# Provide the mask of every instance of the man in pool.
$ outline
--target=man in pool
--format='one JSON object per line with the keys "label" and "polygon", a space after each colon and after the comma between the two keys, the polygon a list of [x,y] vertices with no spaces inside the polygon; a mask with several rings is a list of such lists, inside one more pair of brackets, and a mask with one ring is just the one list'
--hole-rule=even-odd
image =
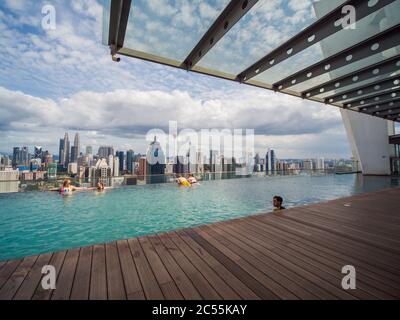
{"label": "man in pool", "polygon": [[276,212],[274,211],[279,211],[284,209],[286,208],[282,206],[283,200],[284,199],[280,196],[274,196],[273,199],[273,204],[274,208],[273,211]]}

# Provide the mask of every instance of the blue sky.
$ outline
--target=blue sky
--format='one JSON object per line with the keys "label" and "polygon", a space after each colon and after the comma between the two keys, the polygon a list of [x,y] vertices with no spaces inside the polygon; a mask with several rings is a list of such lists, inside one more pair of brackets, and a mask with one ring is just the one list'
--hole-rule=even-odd
{"label": "blue sky", "polygon": [[[269,91],[130,58],[122,57],[120,64],[111,61],[108,48],[102,44],[102,3],[96,0],[66,1],[59,0],[41,1],[5,0],[0,3],[0,52],[3,58],[0,62],[0,129],[3,138],[0,142],[0,151],[10,152],[13,146],[29,145],[41,145],[53,152],[57,152],[59,139],[67,129],[71,136],[76,130],[80,131],[82,144],[96,147],[102,144],[113,144],[116,149],[132,149],[144,153],[146,146],[144,136],[150,128],[167,128],[169,119],[178,121],[179,129],[190,128],[198,130],[204,128],[254,128],[256,135],[256,149],[262,153],[269,147],[276,148],[279,157],[351,157],[350,150],[338,109]],[[148,48],[169,55],[180,38],[190,47],[192,35],[201,35],[211,22],[221,4],[217,1],[152,0],[146,1],[133,0],[139,7],[132,18],[146,19],[142,25],[148,32],[152,31],[147,40],[141,39],[133,21],[127,42],[132,46],[143,49]],[[259,48],[250,53],[254,56],[239,61],[244,65],[281,41],[289,35],[312,21],[311,0],[294,0],[288,1],[272,0],[260,2],[265,3],[254,11],[252,21],[267,26],[265,30],[259,29],[259,34],[264,35]],[[53,4],[56,10],[56,30],[44,30],[41,25],[43,16],[42,7],[46,4]],[[244,24],[237,33],[233,28],[229,45],[234,47],[238,42],[253,34],[246,33]],[[223,66],[210,53],[202,63]],[[171,30],[160,32],[157,23],[171,21]],[[286,20],[284,31],[278,28],[277,18]],[[189,34],[183,35],[174,30],[184,30],[185,25]],[[215,48],[217,53],[229,44],[220,43],[221,49]],[[245,54],[239,50],[234,50],[238,58]],[[265,14],[274,9],[275,14]]]}

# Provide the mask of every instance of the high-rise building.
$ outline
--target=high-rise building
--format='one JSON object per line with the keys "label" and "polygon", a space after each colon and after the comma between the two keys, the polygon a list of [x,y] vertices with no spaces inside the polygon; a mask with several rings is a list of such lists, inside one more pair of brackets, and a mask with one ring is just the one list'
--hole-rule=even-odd
{"label": "high-rise building", "polygon": [[133,173],[134,171],[133,163],[134,159],[134,151],[132,150],[128,150],[127,153],[127,159],[126,164],[127,170],[129,173]]}
{"label": "high-rise building", "polygon": [[116,157],[118,157],[119,161],[119,171],[122,172],[125,170],[124,165],[124,160],[125,156],[124,155],[124,151],[117,151],[116,153]]}
{"label": "high-rise building", "polygon": [[24,165],[28,165],[30,158],[29,150],[28,147],[24,146],[23,146],[20,151],[20,164]]}
{"label": "high-rise building", "polygon": [[276,170],[276,157],[275,152],[273,149],[269,148],[266,155],[266,164],[265,162],[266,168],[266,172],[268,173],[275,172]]}
{"label": "high-rise building", "polygon": [[64,140],[62,137],[59,141],[59,162],[61,165],[62,160],[64,157]]}
{"label": "high-rise building", "polygon": [[77,152],[77,148],[76,146],[72,146],[71,149],[71,154],[70,161],[73,162],[77,162],[78,156]]}
{"label": "high-rise building", "polygon": [[80,137],[78,131],[75,135],[74,139],[75,155],[76,158],[72,161],[76,161],[77,159],[80,155]]}
{"label": "high-rise building", "polygon": [[114,157],[113,172],[113,176],[116,177],[120,176],[120,159],[118,157]]}
{"label": "high-rise building", "polygon": [[256,172],[260,172],[261,170],[261,164],[260,161],[261,163],[260,159],[261,160],[259,155],[257,152],[254,158],[254,171]]}
{"label": "high-rise building", "polygon": [[60,159],[60,163],[64,168],[68,168],[68,164],[70,161],[70,144],[68,134],[68,132],[65,132],[65,134],[64,139],[61,139],[60,142],[61,144],[61,140],[63,140],[62,152],[62,156]]}
{"label": "high-rise building", "polygon": [[92,146],[86,146],[86,155],[93,155],[93,150]]}
{"label": "high-rise building", "polygon": [[325,159],[323,158],[317,158],[316,164],[317,168],[315,168],[322,171],[325,170]]}
{"label": "high-rise building", "polygon": [[111,146],[100,146],[98,150],[98,155],[101,160],[101,158],[108,159],[110,155],[114,155],[114,148]]}
{"label": "high-rise building", "polygon": [[314,164],[312,160],[310,159],[305,159],[307,160],[303,160],[303,169],[306,170],[314,170]]}
{"label": "high-rise building", "polygon": [[162,183],[166,181],[165,174],[166,162],[166,158],[164,153],[159,142],[157,140],[155,136],[154,139],[150,144],[147,151],[146,155],[147,163],[147,180],[146,178],[147,183]]}
{"label": "high-rise building", "polygon": [[147,175],[147,161],[146,157],[141,157],[139,160],[138,171],[138,175],[140,180],[144,180]]}
{"label": "high-rise building", "polygon": [[34,146],[34,159],[41,159],[43,158],[43,154],[42,147],[40,146]]}
{"label": "high-rise building", "polygon": [[14,167],[18,165],[19,163],[20,165],[20,148],[18,147],[14,147],[13,149],[13,153],[12,166]]}

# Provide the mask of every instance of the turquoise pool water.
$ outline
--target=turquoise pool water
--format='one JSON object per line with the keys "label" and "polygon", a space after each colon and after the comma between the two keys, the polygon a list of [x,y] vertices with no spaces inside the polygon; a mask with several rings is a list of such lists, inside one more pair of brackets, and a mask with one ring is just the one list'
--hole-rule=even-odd
{"label": "turquoise pool water", "polygon": [[103,193],[88,191],[78,192],[70,196],[62,196],[53,192],[32,192],[9,194],[0,194],[0,260],[36,254],[137,236],[204,224],[272,210],[271,200],[274,194],[278,194],[284,197],[286,207],[298,206],[399,185],[399,179],[380,177],[364,177],[357,175],[325,175],[321,176],[261,177],[201,182],[201,185],[191,188],[180,188],[172,184],[137,186],[108,190]]}

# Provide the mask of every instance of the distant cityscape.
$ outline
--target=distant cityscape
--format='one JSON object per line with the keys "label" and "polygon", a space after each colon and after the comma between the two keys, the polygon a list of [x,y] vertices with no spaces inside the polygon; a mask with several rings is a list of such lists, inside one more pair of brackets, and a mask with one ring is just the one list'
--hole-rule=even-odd
{"label": "distant cityscape", "polygon": [[[0,192],[16,192],[22,185],[27,189],[47,189],[58,186],[62,179],[69,178],[76,180],[81,186],[93,187],[99,180],[107,186],[113,186],[125,184],[130,185],[150,183],[160,183],[172,181],[176,175],[194,174],[203,179],[218,179],[231,178],[237,176],[239,172],[243,172],[243,163],[237,163],[235,158],[227,158],[212,149],[208,155],[203,155],[200,151],[196,152],[195,161],[190,162],[191,157],[187,153],[187,159],[182,156],[176,156],[172,158],[166,158],[160,145],[156,138],[148,145],[146,154],[135,153],[134,150],[116,150],[110,145],[103,145],[94,153],[93,147],[89,145],[82,150],[79,133],[75,134],[72,146],[70,141],[68,131],[63,138],[60,138],[58,155],[54,155],[40,146],[34,146],[32,154],[27,146],[14,147],[11,154],[0,155],[0,182],[9,182],[0,184]],[[346,171],[355,170],[353,161],[349,159],[326,159],[322,158],[308,159],[278,159],[274,149],[267,148],[265,155],[256,153],[252,167],[251,173],[262,174],[275,174],[296,173],[304,170],[311,171],[323,171],[341,168]],[[150,165],[148,158],[157,153],[157,159],[164,160]],[[38,182],[33,184],[28,182]]]}

